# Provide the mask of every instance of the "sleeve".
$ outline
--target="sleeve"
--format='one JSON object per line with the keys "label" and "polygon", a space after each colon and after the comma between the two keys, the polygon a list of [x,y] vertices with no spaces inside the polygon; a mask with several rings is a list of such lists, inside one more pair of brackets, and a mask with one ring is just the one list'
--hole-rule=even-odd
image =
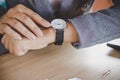
{"label": "sleeve", "polygon": [[0,16],[2,16],[6,11],[6,2],[3,0],[1,1],[0,2]]}
{"label": "sleeve", "polygon": [[4,10],[2,6],[0,6],[0,15],[1,17],[4,12]]}
{"label": "sleeve", "polygon": [[79,38],[79,42],[77,43],[73,43],[73,47],[74,46],[77,48],[82,48],[91,46],[97,44],[101,43],[115,39],[120,38],[120,5],[115,5],[110,8],[105,10],[103,10],[93,13],[89,13],[85,15],[79,16],[69,20],[74,26],[77,32],[78,32]]}

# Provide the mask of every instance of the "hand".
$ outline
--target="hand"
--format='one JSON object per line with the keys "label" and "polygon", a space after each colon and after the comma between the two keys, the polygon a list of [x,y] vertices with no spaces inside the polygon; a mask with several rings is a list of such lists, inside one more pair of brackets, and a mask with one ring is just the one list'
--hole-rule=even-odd
{"label": "hand", "polygon": [[[54,29],[52,28],[48,28],[44,30],[43,31],[44,36],[43,36],[39,38],[33,39],[35,40],[30,40],[24,37],[23,38],[22,40],[16,40],[10,37],[9,35],[5,34],[2,39],[2,42],[6,48],[7,49],[11,52],[9,53],[12,53],[18,55],[18,56],[23,55],[29,50],[33,50],[40,49],[45,47],[49,44],[55,42],[55,40],[56,34]],[[68,22],[67,25],[67,27],[64,32],[64,42],[71,43],[78,42],[79,40],[77,32],[71,23]]]}
{"label": "hand", "polygon": [[[22,38],[21,34],[22,35],[27,38],[32,40],[33,39],[37,38],[35,37],[38,36],[36,37],[41,37],[43,34],[39,26],[48,27],[52,26],[50,24],[50,23],[41,17],[36,13],[24,6],[20,4],[16,6],[15,7],[10,9],[5,15],[0,18],[0,34],[4,34],[4,33],[15,39],[19,40],[23,39]],[[36,25],[37,24],[39,25]]]}
{"label": "hand", "polygon": [[41,49],[45,47],[49,44],[54,42],[55,38],[55,33],[52,28],[48,28],[50,29],[43,30],[43,34],[45,35],[39,38],[33,39],[35,40],[30,40],[26,38],[24,38],[21,40],[16,40],[10,37],[9,35],[5,34],[2,39],[2,42],[6,48],[7,50],[8,48],[9,52],[18,56],[21,56],[27,53],[28,50],[32,50]]}

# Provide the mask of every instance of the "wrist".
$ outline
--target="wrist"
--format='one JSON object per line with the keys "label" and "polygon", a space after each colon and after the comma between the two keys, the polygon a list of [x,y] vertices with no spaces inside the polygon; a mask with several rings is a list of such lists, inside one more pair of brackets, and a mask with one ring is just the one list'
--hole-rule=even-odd
{"label": "wrist", "polygon": [[74,43],[79,41],[78,33],[77,32],[75,28],[72,23],[68,21],[67,23],[66,21],[67,25],[67,26],[64,32],[64,42],[70,43]]}
{"label": "wrist", "polygon": [[[64,36],[63,40],[64,38],[64,43],[74,43],[79,41],[78,34],[76,30],[72,24],[73,23],[67,22],[67,26],[64,31]],[[48,43],[54,43],[56,38],[56,32],[53,28],[49,28],[48,35]]]}

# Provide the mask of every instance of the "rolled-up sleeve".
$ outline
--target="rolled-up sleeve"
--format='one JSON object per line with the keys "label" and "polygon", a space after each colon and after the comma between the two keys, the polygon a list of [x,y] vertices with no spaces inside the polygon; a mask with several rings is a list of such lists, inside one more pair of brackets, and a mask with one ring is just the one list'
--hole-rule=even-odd
{"label": "rolled-up sleeve", "polygon": [[112,40],[118,38],[120,38],[120,5],[115,5],[110,8],[105,10],[103,10],[93,13],[89,13],[81,16],[76,17],[72,19],[69,19],[69,20],[74,26],[79,36],[79,42],[77,43],[73,43],[73,46],[77,48],[82,48],[91,46],[97,44]]}

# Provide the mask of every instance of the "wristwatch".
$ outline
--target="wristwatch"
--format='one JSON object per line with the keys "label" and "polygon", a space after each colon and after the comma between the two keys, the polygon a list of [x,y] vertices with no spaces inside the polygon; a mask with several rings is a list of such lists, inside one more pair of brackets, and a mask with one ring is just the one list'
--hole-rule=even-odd
{"label": "wristwatch", "polygon": [[64,31],[66,27],[66,21],[65,21],[62,19],[56,19],[52,20],[51,24],[52,26],[55,30],[56,34],[56,38],[54,44],[57,45],[62,45],[64,38]]}

